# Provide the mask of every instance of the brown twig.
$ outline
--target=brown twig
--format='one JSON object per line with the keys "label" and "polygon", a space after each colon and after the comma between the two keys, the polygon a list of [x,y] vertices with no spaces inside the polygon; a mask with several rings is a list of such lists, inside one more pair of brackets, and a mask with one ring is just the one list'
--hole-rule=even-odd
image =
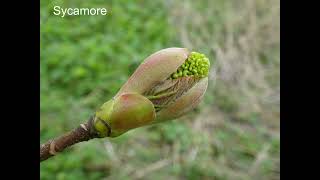
{"label": "brown twig", "polygon": [[40,162],[45,160],[55,155],[59,152],[63,151],[66,148],[80,142],[87,141],[89,140],[98,137],[91,130],[91,121],[89,120],[88,122],[84,124],[79,124],[81,125],[77,128],[61,136],[51,140],[40,146]]}

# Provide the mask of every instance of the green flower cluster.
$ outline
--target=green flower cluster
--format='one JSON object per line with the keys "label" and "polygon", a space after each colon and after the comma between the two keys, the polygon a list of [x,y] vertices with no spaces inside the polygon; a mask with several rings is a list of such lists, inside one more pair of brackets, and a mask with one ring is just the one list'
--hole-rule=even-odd
{"label": "green flower cluster", "polygon": [[207,77],[210,67],[210,62],[208,58],[203,54],[196,52],[191,52],[189,56],[185,62],[178,68],[177,72],[173,73],[171,76],[172,79],[175,79],[181,77],[190,76],[201,77],[199,78]]}

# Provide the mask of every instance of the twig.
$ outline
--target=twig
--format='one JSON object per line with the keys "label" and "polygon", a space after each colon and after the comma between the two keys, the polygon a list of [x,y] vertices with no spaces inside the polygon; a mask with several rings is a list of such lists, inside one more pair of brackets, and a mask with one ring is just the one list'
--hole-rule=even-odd
{"label": "twig", "polygon": [[89,140],[97,137],[96,134],[95,134],[91,132],[90,123],[90,119],[88,122],[84,124],[79,124],[81,125],[77,128],[61,136],[51,140],[40,146],[40,162],[41,162],[55,155],[59,152],[63,151],[66,148],[80,142],[87,141]]}

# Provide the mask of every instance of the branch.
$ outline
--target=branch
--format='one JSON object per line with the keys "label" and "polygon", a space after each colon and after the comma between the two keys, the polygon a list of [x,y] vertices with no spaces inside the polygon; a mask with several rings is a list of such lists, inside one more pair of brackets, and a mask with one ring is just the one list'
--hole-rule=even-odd
{"label": "branch", "polygon": [[63,151],[66,148],[80,142],[87,141],[89,140],[97,137],[96,134],[95,134],[90,131],[91,127],[91,120],[88,121],[88,122],[84,124],[79,124],[81,125],[77,128],[61,136],[51,140],[40,146],[40,162],[45,160],[55,155],[59,152]]}

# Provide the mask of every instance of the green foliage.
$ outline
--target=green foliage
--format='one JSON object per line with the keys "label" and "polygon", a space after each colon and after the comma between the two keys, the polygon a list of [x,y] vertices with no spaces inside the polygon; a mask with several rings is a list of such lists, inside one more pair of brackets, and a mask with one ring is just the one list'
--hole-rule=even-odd
{"label": "green foliage", "polygon": [[[93,1],[89,4],[85,1],[58,2],[42,4],[41,9],[41,91],[43,100],[47,98],[53,91],[63,91],[62,95],[68,94],[66,98],[73,96],[79,98],[88,95],[93,89],[100,89],[106,99],[116,92],[120,86],[125,82],[128,75],[127,73],[131,63],[140,62],[149,54],[160,48],[172,45],[172,39],[174,39],[170,33],[168,25],[164,18],[165,12],[157,8],[162,4],[155,2],[149,3],[147,11],[139,11],[146,5],[144,1],[126,2],[128,1]],[[110,9],[110,15],[104,16],[95,16],[67,17],[63,18],[52,15],[52,4],[59,5],[62,7],[74,6],[81,7],[86,5],[91,7],[98,6]]]}

